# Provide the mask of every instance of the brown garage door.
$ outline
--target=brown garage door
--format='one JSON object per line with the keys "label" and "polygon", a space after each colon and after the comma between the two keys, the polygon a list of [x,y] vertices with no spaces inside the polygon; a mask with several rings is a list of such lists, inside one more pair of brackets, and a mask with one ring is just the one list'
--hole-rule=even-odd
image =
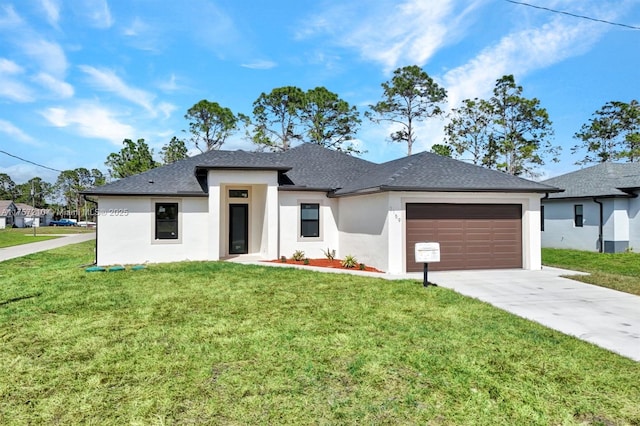
{"label": "brown garage door", "polygon": [[504,268],[522,268],[522,240],[521,205],[469,204],[406,204],[407,223],[406,230],[406,251],[407,271],[412,272],[423,271],[423,265],[415,262],[414,246],[419,242],[440,242],[441,262],[429,264],[429,270],[499,269]]}

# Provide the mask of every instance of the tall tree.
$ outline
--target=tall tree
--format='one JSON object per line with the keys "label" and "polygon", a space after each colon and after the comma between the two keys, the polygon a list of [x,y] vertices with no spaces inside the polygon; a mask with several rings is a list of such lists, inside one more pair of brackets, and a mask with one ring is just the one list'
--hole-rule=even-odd
{"label": "tall tree", "polygon": [[288,150],[295,142],[304,140],[300,128],[300,113],[305,101],[305,93],[300,89],[291,85],[274,89],[268,94],[263,92],[253,104],[253,122],[249,117],[242,115],[242,119],[247,127],[253,130],[247,131],[249,138],[257,145],[259,150],[282,151]]}
{"label": "tall tree", "polygon": [[0,173],[0,200],[12,200],[17,196],[16,189],[16,185],[9,175],[4,173]]}
{"label": "tall tree", "polygon": [[484,161],[489,167],[495,163],[495,168],[513,175],[527,175],[533,177],[538,176],[534,170],[536,166],[544,165],[544,156],[550,155],[553,161],[557,161],[557,155],[560,148],[552,146],[550,138],[553,134],[552,124],[546,110],[540,106],[540,101],[535,98],[529,99],[522,96],[523,88],[515,83],[514,75],[506,75],[497,80],[493,96],[489,101],[492,118],[492,129],[489,142],[488,159]]}
{"label": "tall tree", "polygon": [[572,153],[576,153],[580,150],[586,149],[587,153],[584,158],[575,164],[583,164],[621,160],[632,162],[640,161],[640,105],[637,100],[633,100],[629,103],[614,101],[608,102],[600,109],[595,112],[589,122],[583,125],[580,130],[573,136],[582,142],[572,148]]}
{"label": "tall tree", "polygon": [[491,110],[490,105],[487,101],[476,98],[472,100],[468,99],[464,100],[461,107],[453,109],[450,115],[451,119],[444,129],[445,139],[445,143],[452,148],[452,153],[458,158],[468,160],[474,164],[480,165],[490,161],[487,156],[489,147],[490,136]]}
{"label": "tall tree", "polygon": [[15,201],[22,203],[29,204],[36,208],[45,208],[48,206],[47,199],[52,195],[53,185],[44,181],[39,177],[35,177],[24,183],[17,185],[17,189],[18,195]]}
{"label": "tall tree", "polygon": [[188,157],[188,149],[183,141],[174,136],[169,143],[163,146],[161,150],[162,159],[164,164],[170,164],[177,161]]}
{"label": "tall tree", "polygon": [[105,163],[109,168],[109,174],[114,178],[118,179],[130,176],[158,167],[159,164],[153,159],[153,150],[145,143],[144,139],[138,139],[135,144],[130,138],[123,141],[124,147],[117,153],[110,153]]}
{"label": "tall tree", "polygon": [[383,99],[374,105],[369,106],[371,111],[366,111],[365,116],[375,123],[379,123],[383,121],[392,123],[399,126],[400,130],[394,132],[389,136],[393,142],[407,143],[407,155],[411,155],[413,144],[416,140],[415,127],[417,123],[432,117],[441,115],[443,111],[440,107],[447,97],[446,90],[438,85],[423,69],[416,65],[396,69],[390,81],[382,83],[383,91]]}
{"label": "tall tree", "polygon": [[434,144],[431,149],[431,152],[445,157],[453,157],[453,150],[451,146],[450,145],[442,144]]}
{"label": "tall tree", "polygon": [[189,131],[191,135],[191,140],[198,149],[202,152],[220,149],[227,137],[237,131],[238,118],[234,114],[229,108],[223,107],[217,103],[206,100],[201,100],[190,108],[184,117],[189,121]]}
{"label": "tall tree", "polygon": [[304,98],[299,115],[300,121],[305,137],[305,142],[314,143],[329,148],[355,154],[362,153],[352,142],[361,122],[356,106],[352,106],[324,87],[317,87],[306,92]]}
{"label": "tall tree", "polygon": [[85,168],[77,168],[75,169],[62,171],[54,185],[54,189],[58,196],[58,199],[67,210],[67,216],[78,218],[87,216],[88,208],[84,199],[80,192],[86,189],[101,185],[105,183],[104,175],[99,170],[95,169],[89,170]]}

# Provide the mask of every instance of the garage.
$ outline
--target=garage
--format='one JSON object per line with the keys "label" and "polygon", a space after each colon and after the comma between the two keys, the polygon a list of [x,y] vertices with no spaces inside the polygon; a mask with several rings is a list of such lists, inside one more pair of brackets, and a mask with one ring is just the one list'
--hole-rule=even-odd
{"label": "garage", "polygon": [[518,204],[418,204],[408,203],[406,207],[406,252],[407,272],[418,272],[423,270],[423,264],[415,263],[414,247],[417,242],[440,242],[441,262],[430,264],[429,270],[454,270],[522,268],[522,206]]}

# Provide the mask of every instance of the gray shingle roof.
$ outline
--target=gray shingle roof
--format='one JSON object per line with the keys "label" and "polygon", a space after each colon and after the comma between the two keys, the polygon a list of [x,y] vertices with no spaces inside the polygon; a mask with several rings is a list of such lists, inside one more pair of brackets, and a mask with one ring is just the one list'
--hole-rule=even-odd
{"label": "gray shingle roof", "polygon": [[640,188],[640,163],[602,163],[597,165],[586,168],[549,179],[542,182],[565,190],[563,193],[551,194],[549,198],[556,199],[562,198],[599,197],[604,197],[629,196],[629,193],[623,189],[632,190]]}
{"label": "gray shingle roof", "polygon": [[185,195],[206,196],[206,170],[211,168],[236,169],[277,170],[280,174],[280,189],[293,189],[334,191],[336,196],[373,191],[405,190],[410,191],[456,191],[521,192],[554,192],[556,188],[426,152],[380,164],[374,163],[313,144],[303,144],[283,153],[262,153],[239,151],[211,151],[95,188],[85,191],[88,195]]}
{"label": "gray shingle roof", "polygon": [[386,190],[456,192],[549,192],[558,189],[518,177],[438,155],[430,152],[423,152],[414,155],[391,161],[379,165],[371,176],[362,176],[357,180],[350,182],[335,194],[343,194],[375,190]]}

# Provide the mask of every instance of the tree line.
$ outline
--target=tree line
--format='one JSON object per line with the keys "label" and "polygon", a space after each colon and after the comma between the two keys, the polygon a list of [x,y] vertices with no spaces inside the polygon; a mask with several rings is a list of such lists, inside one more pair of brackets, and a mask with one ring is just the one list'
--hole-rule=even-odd
{"label": "tree line", "polygon": [[[301,143],[312,143],[356,155],[364,153],[354,140],[362,122],[358,109],[324,87],[318,87],[305,91],[295,86],[284,86],[260,95],[254,102],[251,115],[237,114],[216,102],[203,99],[188,109],[184,117],[188,123],[185,139],[175,136],[160,149],[160,163],[154,159],[154,152],[143,139],[124,139],[122,150],[107,157],[108,177],[96,169],[81,168],[63,171],[53,185],[37,177],[17,186],[7,174],[0,174],[0,198],[34,203],[36,207],[47,207],[46,200],[55,197],[68,208],[78,211],[87,206],[79,193],[84,189],[103,184],[110,178],[119,179],[186,158],[188,154],[187,142],[201,152],[221,149],[231,135],[243,131],[244,137],[254,144],[257,151],[285,151]],[[505,75],[497,80],[489,99],[466,99],[448,114],[442,143],[432,146],[433,152],[517,176],[537,177],[536,169],[547,161],[556,161],[561,147],[552,145],[553,129],[549,115],[538,99],[523,97],[523,87],[517,84],[513,75]],[[381,84],[382,90],[381,100],[369,106],[363,117],[374,123],[388,123],[392,131],[387,138],[392,142],[406,144],[408,156],[412,154],[419,123],[445,117],[446,89],[440,86],[419,66],[413,65],[396,69],[390,80]],[[571,149],[572,153],[586,151],[586,156],[575,163],[582,164],[611,161],[640,161],[640,106],[635,99],[628,103],[617,101],[608,102],[589,119],[573,137],[579,142]]]}

